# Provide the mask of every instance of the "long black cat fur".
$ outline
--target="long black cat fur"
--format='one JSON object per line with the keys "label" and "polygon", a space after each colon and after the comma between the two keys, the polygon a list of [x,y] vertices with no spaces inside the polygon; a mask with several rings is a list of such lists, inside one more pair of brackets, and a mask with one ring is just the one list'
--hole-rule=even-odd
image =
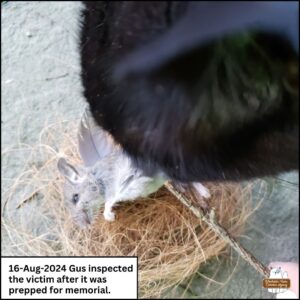
{"label": "long black cat fur", "polygon": [[[189,27],[187,32],[169,40],[168,31],[182,21],[191,3],[185,1],[146,1],[112,1],[84,2],[85,7],[82,12],[81,49],[82,78],[84,93],[96,122],[111,133],[138,165],[151,175],[158,170],[162,170],[172,178],[182,181],[240,180],[260,176],[272,175],[280,172],[298,169],[299,160],[298,99],[298,82],[288,76],[291,63],[298,64],[298,55],[290,44],[283,37],[257,32],[255,36],[255,43],[267,54],[267,58],[253,47],[233,47],[230,38],[217,41],[209,41],[200,47],[193,40],[192,32],[200,29]],[[138,61],[143,55],[145,49],[145,60],[150,62],[144,66],[138,65]],[[153,58],[149,53],[156,41],[155,47],[161,47],[160,51],[153,53]],[[186,49],[180,45],[181,38],[186,38]],[[286,86],[295,84],[297,88],[291,92]],[[257,78],[261,76],[261,84]]]}

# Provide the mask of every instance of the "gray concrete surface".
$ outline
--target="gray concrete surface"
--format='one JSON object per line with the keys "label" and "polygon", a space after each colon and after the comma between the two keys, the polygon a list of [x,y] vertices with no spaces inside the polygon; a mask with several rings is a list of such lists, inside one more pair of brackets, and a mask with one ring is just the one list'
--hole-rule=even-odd
{"label": "gray concrete surface", "polygon": [[[38,135],[46,121],[56,118],[58,112],[68,119],[78,118],[83,110],[85,104],[81,93],[79,55],[77,50],[78,22],[80,2],[13,2],[9,1],[1,5],[2,24],[2,66],[1,70],[2,100],[1,122],[2,126],[2,150],[21,143],[34,144],[38,139]],[[278,178],[268,178],[263,181],[268,190],[260,207],[249,220],[245,237],[240,240],[256,257],[266,264],[272,261],[298,261],[298,233],[299,191],[298,173],[281,174]],[[211,261],[199,271],[207,276],[213,276],[216,281],[227,283],[223,286],[213,283],[207,286],[207,281],[200,277],[194,279],[185,296],[191,298],[269,298],[273,296],[261,288],[261,277],[239,258],[237,266],[235,261],[223,260],[220,268],[219,262]],[[21,171],[28,159],[24,153],[15,153],[13,157],[8,155],[2,155],[2,183],[1,192],[4,193],[12,181]],[[262,195],[259,191],[262,181],[256,181],[255,194],[255,202],[259,201]],[[8,244],[8,240],[3,234],[2,239],[2,245]],[[182,295],[184,287],[177,289],[176,295]],[[8,254],[2,246],[2,254]]]}

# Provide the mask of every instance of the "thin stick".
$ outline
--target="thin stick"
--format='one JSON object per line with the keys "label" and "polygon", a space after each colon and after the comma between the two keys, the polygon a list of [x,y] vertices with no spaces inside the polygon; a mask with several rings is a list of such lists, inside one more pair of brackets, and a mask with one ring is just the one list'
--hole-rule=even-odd
{"label": "thin stick", "polygon": [[258,272],[264,276],[270,277],[270,270],[265,266],[248,251],[244,247],[240,245],[238,241],[232,237],[228,231],[222,226],[219,223],[216,218],[214,209],[209,207],[209,206],[206,202],[204,208],[200,201],[196,201],[193,199],[189,199],[184,195],[180,192],[179,192],[174,183],[168,181],[165,183],[165,187],[182,203],[186,206],[193,212],[195,216],[202,220],[215,232],[223,239],[228,242],[233,249],[246,261]]}

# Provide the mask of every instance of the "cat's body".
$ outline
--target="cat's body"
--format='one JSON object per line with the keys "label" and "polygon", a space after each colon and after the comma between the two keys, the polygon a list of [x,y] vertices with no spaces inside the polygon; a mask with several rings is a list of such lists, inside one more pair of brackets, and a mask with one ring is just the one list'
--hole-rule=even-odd
{"label": "cat's body", "polygon": [[[82,78],[84,93],[96,122],[111,134],[140,168],[150,176],[161,170],[170,178],[182,181],[233,180],[269,175],[298,168],[299,159],[298,116],[298,77],[289,66],[298,64],[298,55],[284,36],[270,33],[271,24],[276,23],[277,29],[293,29],[294,34],[298,32],[297,20],[299,12],[296,3],[239,2],[139,1],[107,1],[91,2],[87,1],[82,13],[81,52]],[[211,41],[227,32],[239,32],[236,27],[248,27],[252,20],[262,25],[266,19],[266,31],[259,32],[254,37],[255,43],[242,37],[236,44],[230,40],[203,43],[203,39],[210,30]],[[264,51],[257,51],[256,44]]]}

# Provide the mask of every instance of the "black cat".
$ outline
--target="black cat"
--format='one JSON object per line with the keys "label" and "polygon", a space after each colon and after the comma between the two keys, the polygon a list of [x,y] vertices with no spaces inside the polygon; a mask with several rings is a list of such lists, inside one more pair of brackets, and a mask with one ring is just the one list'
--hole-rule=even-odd
{"label": "black cat", "polygon": [[174,179],[183,181],[236,180],[275,174],[279,172],[298,169],[299,160],[298,95],[298,2],[249,2],[127,1],[107,1],[93,2],[86,1],[84,5],[81,35],[81,58],[84,93],[96,122],[111,133],[114,137],[145,171],[150,173],[160,169]]}

